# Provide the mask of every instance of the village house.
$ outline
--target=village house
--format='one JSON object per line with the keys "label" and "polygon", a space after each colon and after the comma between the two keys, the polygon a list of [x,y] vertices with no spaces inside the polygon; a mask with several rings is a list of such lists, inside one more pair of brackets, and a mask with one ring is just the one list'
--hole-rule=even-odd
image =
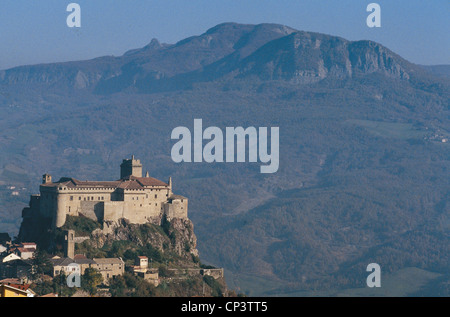
{"label": "village house", "polygon": [[37,294],[36,293],[30,289],[30,285],[28,284],[16,284],[10,283],[0,282],[0,297],[33,297]]}
{"label": "village house", "polygon": [[82,255],[75,255],[73,259],[66,257],[62,258],[58,257],[53,257],[50,261],[53,266],[53,277],[63,274],[67,276],[73,273],[77,273],[83,275],[86,269],[90,267],[95,261],[88,259]]}
{"label": "village house", "polygon": [[53,266],[53,277],[54,277],[60,274],[63,274],[67,276],[74,273],[81,275],[84,275],[86,268],[91,268],[95,269],[102,275],[103,279],[103,283],[108,284],[108,280],[124,273],[124,269],[125,265],[122,259],[118,258],[99,258],[89,259],[83,255],[76,255],[72,258],[66,257],[61,258],[56,256],[50,260]]}
{"label": "village house", "polygon": [[141,277],[151,283],[155,286],[159,286],[159,270],[156,268],[149,268],[148,265],[148,257],[144,256],[138,256],[136,259],[136,265],[132,266],[131,265],[132,272],[136,275]]}
{"label": "village house", "polygon": [[124,261],[120,258],[93,258],[94,263],[90,266],[102,274],[104,283],[107,284],[109,279],[123,274],[125,270],[125,265]]}

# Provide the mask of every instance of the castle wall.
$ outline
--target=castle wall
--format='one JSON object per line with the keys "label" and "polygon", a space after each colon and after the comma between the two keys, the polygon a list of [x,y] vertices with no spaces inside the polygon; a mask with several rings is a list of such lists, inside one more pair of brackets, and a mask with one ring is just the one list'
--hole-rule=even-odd
{"label": "castle wall", "polygon": [[62,194],[58,194],[60,195],[57,195],[57,205],[55,221],[55,225],[56,227],[60,227],[63,226],[66,220],[66,214],[65,210],[66,200],[66,196]]}
{"label": "castle wall", "polygon": [[132,223],[142,224],[149,222],[153,218],[158,217],[161,213],[161,207],[153,206],[149,206],[145,204],[141,204],[137,202],[129,201],[125,201],[121,202],[117,201],[118,202],[105,202],[103,209],[103,221],[116,221],[122,218],[126,218]]}
{"label": "castle wall", "polygon": [[[104,202],[94,201],[80,201],[80,206],[78,210],[76,210],[76,215],[82,214],[86,217],[96,221],[101,222],[103,221],[104,207]],[[71,215],[70,210],[67,214]]]}
{"label": "castle wall", "polygon": [[51,218],[56,214],[57,206],[57,196],[56,192],[50,189],[43,190],[41,187],[41,196],[39,204],[39,215],[45,218]]}
{"label": "castle wall", "polygon": [[54,217],[54,226],[59,227],[64,225],[67,215],[74,216],[78,216],[81,214],[91,219],[102,222],[103,218],[103,203],[114,198],[114,189],[106,188],[94,188],[76,189],[76,190],[64,187],[59,188],[43,189],[41,187],[41,192],[46,193],[41,195],[44,199],[41,198],[41,203],[40,208],[44,213]]}
{"label": "castle wall", "polygon": [[108,202],[104,202],[104,208],[103,221],[116,221],[124,216],[124,202],[116,201],[112,201]]}
{"label": "castle wall", "polygon": [[121,218],[125,218],[134,223],[142,224],[161,216],[162,213],[166,213],[169,219],[176,218],[187,218],[187,199],[171,199],[169,204],[167,198],[172,195],[171,189],[167,187],[157,187],[141,189],[122,189],[100,188],[89,188],[75,189],[63,187],[45,188],[41,188],[40,210],[47,216],[53,217],[55,227],[60,227],[64,225],[67,215],[74,216],[83,215],[98,222],[109,221],[116,221]]}
{"label": "castle wall", "polygon": [[188,199],[184,198],[180,198],[182,199],[174,199],[164,204],[164,210],[163,208],[164,213],[169,221],[174,218],[181,218],[183,219],[188,218],[187,212],[188,210]]}
{"label": "castle wall", "polygon": [[187,218],[187,199],[180,196],[173,196],[171,178],[168,184],[155,180],[147,176],[142,179],[142,165],[134,157],[130,160],[124,160],[121,166],[121,174],[129,178],[114,182],[83,182],[69,178],[63,178],[57,183],[51,183],[51,176],[47,174],[43,176],[43,184],[40,188],[41,194],[31,198],[29,208],[24,208],[23,214],[26,218],[35,213],[42,217],[53,219],[53,227],[63,227],[67,216],[78,216],[83,215],[98,222],[111,221],[116,221],[122,218],[126,218],[132,223],[140,224],[160,219],[164,212],[169,218]]}

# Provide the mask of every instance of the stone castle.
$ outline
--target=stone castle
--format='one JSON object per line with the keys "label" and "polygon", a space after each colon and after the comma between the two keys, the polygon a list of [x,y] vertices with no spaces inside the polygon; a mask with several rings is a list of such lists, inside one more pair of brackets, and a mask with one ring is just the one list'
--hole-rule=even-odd
{"label": "stone castle", "polygon": [[41,217],[51,220],[53,229],[64,226],[67,216],[84,216],[102,223],[112,223],[124,218],[131,223],[139,224],[148,223],[159,223],[164,215],[169,221],[174,218],[188,219],[188,199],[182,196],[174,195],[172,191],[172,181],[170,177],[167,183],[149,176],[148,171],[145,177],[142,176],[142,165],[140,160],[133,158],[124,160],[120,166],[120,179],[115,181],[81,181],[74,178],[62,178],[56,182],[52,182],[52,177],[47,174],[43,175],[43,180],[40,186],[40,195],[31,195],[30,206],[23,209],[23,218]]}

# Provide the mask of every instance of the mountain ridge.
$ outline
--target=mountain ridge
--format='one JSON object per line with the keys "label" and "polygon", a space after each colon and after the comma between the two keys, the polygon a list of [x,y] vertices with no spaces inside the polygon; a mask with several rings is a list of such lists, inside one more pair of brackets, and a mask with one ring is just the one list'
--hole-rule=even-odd
{"label": "mountain ridge", "polygon": [[131,87],[137,87],[144,92],[156,91],[153,86],[173,86],[182,81],[193,81],[188,86],[198,81],[213,80],[234,72],[239,77],[251,76],[257,73],[263,80],[280,79],[306,83],[324,79],[329,76],[341,77],[351,75],[356,71],[362,75],[380,71],[396,77],[408,77],[410,71],[417,72],[419,68],[403,59],[380,44],[370,41],[349,41],[339,37],[312,32],[300,31],[278,24],[249,24],[223,23],[209,29],[201,35],[189,37],[174,44],[161,44],[156,38],[142,48],[128,51],[121,56],[115,57],[108,56],[82,61],[21,66],[0,71],[0,84],[44,84],[52,86],[63,85],[67,88],[88,89],[103,93],[115,93]]}

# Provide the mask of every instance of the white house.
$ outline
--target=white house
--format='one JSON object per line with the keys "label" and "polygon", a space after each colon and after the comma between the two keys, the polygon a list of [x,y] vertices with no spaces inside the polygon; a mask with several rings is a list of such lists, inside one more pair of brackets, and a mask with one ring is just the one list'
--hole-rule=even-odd
{"label": "white house", "polygon": [[21,259],[21,257],[13,253],[12,253],[8,255],[2,259],[2,262],[5,263],[13,260],[17,260]]}

